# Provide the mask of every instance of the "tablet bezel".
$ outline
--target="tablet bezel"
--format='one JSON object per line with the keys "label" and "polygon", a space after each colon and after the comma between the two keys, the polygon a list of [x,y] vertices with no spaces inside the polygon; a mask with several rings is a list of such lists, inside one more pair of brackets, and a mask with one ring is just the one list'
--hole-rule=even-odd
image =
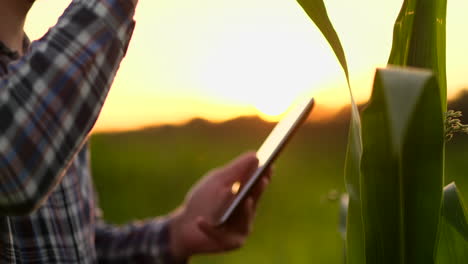
{"label": "tablet bezel", "polygon": [[[255,184],[265,171],[276,159],[279,154],[284,148],[289,141],[300,126],[300,125],[304,123],[311,112],[315,103],[314,99],[312,97],[308,102],[303,109],[300,114],[289,128],[287,132],[284,136],[279,142],[264,163],[264,164],[259,167],[244,185],[241,189],[236,195],[234,199],[218,221],[218,225],[221,225],[225,223],[244,199]],[[262,146],[266,143],[268,139],[275,129],[276,127],[280,126],[281,122],[282,122],[288,118],[284,118],[279,122],[276,125],[264,142]],[[258,148],[261,149],[262,147]]]}

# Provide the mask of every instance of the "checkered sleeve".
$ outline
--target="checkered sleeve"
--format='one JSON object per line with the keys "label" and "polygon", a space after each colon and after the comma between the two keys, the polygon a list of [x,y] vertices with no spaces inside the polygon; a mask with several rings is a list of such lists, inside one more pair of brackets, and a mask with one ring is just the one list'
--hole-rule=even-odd
{"label": "checkered sleeve", "polygon": [[101,264],[137,263],[142,264],[180,264],[187,263],[187,261],[177,262],[171,257],[168,246],[169,242],[168,218],[159,218],[151,220],[135,222],[122,226],[116,226],[104,223],[101,219],[96,226],[95,239],[98,262]]}
{"label": "checkered sleeve", "polygon": [[73,0],[56,25],[41,39],[33,43],[25,56],[18,61],[9,65],[6,74],[0,77],[0,215],[14,215],[28,213],[38,207],[60,180],[70,162],[86,140],[88,134],[97,119],[120,62],[124,56],[134,27],[133,17],[135,8],[130,0]]}

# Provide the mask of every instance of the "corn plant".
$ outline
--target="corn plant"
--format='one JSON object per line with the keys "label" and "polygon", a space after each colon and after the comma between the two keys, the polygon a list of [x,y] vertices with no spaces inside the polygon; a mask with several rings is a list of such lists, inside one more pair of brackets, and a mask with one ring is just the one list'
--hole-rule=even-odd
{"label": "corn plant", "polygon": [[468,213],[454,182],[444,188],[444,159],[445,140],[452,137],[454,132],[466,129],[456,118],[460,113],[447,111],[446,53],[445,40],[447,0],[405,0],[394,27],[393,44],[387,68],[377,69],[371,97],[365,109],[360,114],[353,98],[345,54],[339,39],[329,19],[323,0],[297,0],[328,41],[344,71],[351,96],[351,116],[345,170],[345,183],[348,194],[342,205],[344,220],[341,229],[344,233],[346,264],[369,264],[468,263]]}

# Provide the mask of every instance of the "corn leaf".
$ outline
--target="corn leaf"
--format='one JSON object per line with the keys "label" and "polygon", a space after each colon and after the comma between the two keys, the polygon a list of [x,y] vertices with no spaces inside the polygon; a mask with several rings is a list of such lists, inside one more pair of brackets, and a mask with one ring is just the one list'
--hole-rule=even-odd
{"label": "corn leaf", "polygon": [[468,211],[463,201],[461,194],[459,193],[455,183],[453,182],[444,188],[444,200],[442,212],[442,216],[446,219],[448,223],[454,227],[467,242],[468,240]]}
{"label": "corn leaf", "polygon": [[360,171],[362,151],[361,126],[359,113],[356,105],[353,100],[352,107],[352,111],[345,162],[345,184],[349,195],[347,216],[345,248],[346,260],[348,264],[366,264],[365,251],[365,243],[363,222],[361,204],[361,186]]}
{"label": "corn leaf", "polygon": [[418,67],[432,70],[438,79],[442,111],[446,111],[447,92],[446,69],[446,24],[447,0],[405,0],[394,27],[393,43],[391,52],[388,63],[393,65]]}
{"label": "corn leaf", "polygon": [[346,185],[349,195],[349,207],[347,211],[345,251],[347,262],[349,264],[365,264],[365,250],[361,211],[360,190],[360,174],[359,170],[362,151],[361,130],[360,118],[358,108],[354,100],[351,89],[350,84],[348,68],[344,51],[338,36],[332,24],[329,19],[323,0],[298,0],[299,3],[328,41],[340,63],[344,71],[348,85],[351,99],[351,119],[348,140],[347,152],[345,164],[345,179]]}
{"label": "corn leaf", "polygon": [[449,263],[452,264],[464,264],[468,263],[468,212],[463,202],[462,197],[459,193],[455,184],[453,182],[444,188],[444,198],[441,222],[439,227],[440,237],[437,253],[437,264],[443,264]]}
{"label": "corn leaf", "polygon": [[338,228],[341,235],[343,239],[344,242],[346,238],[346,232],[347,218],[349,203],[349,195],[345,193],[341,195],[340,200],[339,219]]}
{"label": "corn leaf", "polygon": [[367,263],[392,264],[400,263],[427,264],[434,263],[433,257],[437,243],[437,235],[442,199],[443,151],[444,141],[443,118],[441,110],[440,91],[436,80],[430,71],[410,69],[391,68],[377,70],[372,95],[369,105],[362,113],[362,128],[363,150],[361,164],[361,196],[366,258]]}
{"label": "corn leaf", "polygon": [[349,75],[347,63],[344,51],[338,36],[328,16],[325,5],[323,0],[298,0],[298,2],[302,7],[307,14],[312,20],[322,33],[329,43],[332,48],[344,71],[349,84]]}

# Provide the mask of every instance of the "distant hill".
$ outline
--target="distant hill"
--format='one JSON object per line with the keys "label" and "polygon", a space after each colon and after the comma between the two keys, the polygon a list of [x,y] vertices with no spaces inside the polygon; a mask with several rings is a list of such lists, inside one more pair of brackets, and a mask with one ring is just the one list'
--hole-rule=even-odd
{"label": "distant hill", "polygon": [[454,99],[449,101],[448,104],[448,109],[459,111],[463,111],[461,112],[464,113],[464,117],[462,117],[462,121],[467,124],[468,120],[468,88],[459,92],[459,93]]}
{"label": "distant hill", "polygon": [[[219,135],[223,135],[226,137],[231,137],[244,131],[247,135],[251,134],[255,138],[264,136],[273,128],[274,123],[268,122],[256,116],[245,116],[222,122],[216,123],[200,118],[196,118],[182,125],[165,125],[150,127],[135,131],[112,133],[113,134],[124,136],[128,135],[135,136],[149,136],[153,137],[158,134],[163,135],[177,133],[185,133],[189,130],[191,134],[201,133],[214,136]],[[347,133],[351,111],[349,105],[341,109],[337,114],[326,119],[310,121],[300,130],[305,130],[307,135],[317,134],[326,135],[332,133],[337,140],[346,140]],[[464,122],[468,122],[468,90],[462,90],[457,97],[449,101],[448,105],[448,109],[459,110],[466,114],[463,118]],[[359,105],[361,111],[366,105]],[[100,134],[111,134],[109,133],[97,133]]]}

